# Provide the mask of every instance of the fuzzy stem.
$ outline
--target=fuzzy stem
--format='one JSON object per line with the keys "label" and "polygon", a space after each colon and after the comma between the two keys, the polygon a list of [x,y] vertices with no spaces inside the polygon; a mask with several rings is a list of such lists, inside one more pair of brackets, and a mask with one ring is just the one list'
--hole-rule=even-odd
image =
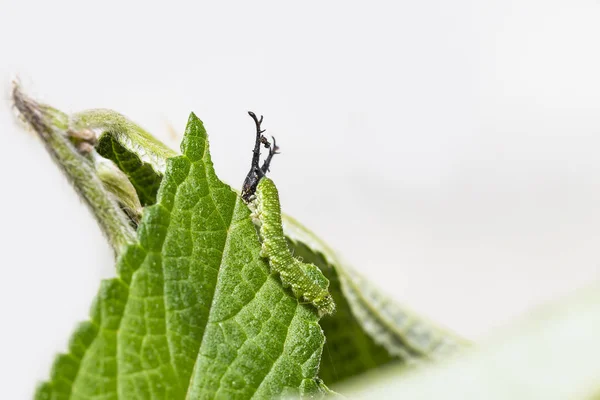
{"label": "fuzzy stem", "polygon": [[118,257],[125,245],[136,241],[136,233],[115,199],[104,187],[96,172],[93,161],[79,153],[66,134],[67,117],[64,113],[45,105],[39,104],[24,94],[18,84],[14,83],[12,98],[13,102],[21,117],[29,124],[42,140],[48,151],[92,211]]}

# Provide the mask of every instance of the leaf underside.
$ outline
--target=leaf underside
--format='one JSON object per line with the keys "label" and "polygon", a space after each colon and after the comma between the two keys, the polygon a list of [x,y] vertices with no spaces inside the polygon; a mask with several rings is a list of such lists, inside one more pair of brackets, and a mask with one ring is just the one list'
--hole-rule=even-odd
{"label": "leaf underside", "polygon": [[129,245],[117,261],[118,278],[103,281],[88,321],[79,325],[71,339],[68,353],[57,356],[50,379],[39,387],[36,399],[101,399],[266,398],[283,394],[319,394],[321,389],[316,377],[324,339],[315,309],[301,304],[269,272],[268,266],[260,256],[260,244],[246,206],[235,192],[216,177],[209,154],[206,133],[200,120],[191,114],[182,146],[182,155],[169,159],[155,205],[146,208],[138,230],[138,243]]}

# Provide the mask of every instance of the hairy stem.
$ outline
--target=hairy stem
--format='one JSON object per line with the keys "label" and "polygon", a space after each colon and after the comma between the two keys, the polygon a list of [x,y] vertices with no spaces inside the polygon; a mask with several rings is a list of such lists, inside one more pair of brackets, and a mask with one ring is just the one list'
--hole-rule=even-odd
{"label": "hairy stem", "polygon": [[77,149],[67,135],[67,118],[65,114],[48,106],[39,104],[24,94],[18,84],[14,84],[12,98],[15,107],[24,121],[29,124],[42,140],[50,154],[85,201],[96,218],[118,257],[125,245],[136,240],[136,234],[127,217],[112,194],[106,190],[97,174],[92,158],[88,158]]}

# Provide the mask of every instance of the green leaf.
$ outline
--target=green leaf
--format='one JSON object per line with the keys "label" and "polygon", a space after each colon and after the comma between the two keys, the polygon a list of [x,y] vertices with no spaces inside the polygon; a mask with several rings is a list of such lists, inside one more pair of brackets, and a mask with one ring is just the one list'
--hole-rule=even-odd
{"label": "green leaf", "polygon": [[207,136],[201,121],[191,114],[182,146],[183,155],[169,159],[155,205],[146,208],[137,232],[139,242],[128,246],[117,261],[118,278],[103,281],[88,322],[81,323],[72,338],[68,354],[58,355],[49,381],[41,385],[37,394],[37,399],[222,398],[264,398],[284,394],[317,394],[326,392],[316,377],[324,339],[315,308],[301,304],[270,274],[268,266],[260,256],[260,244],[247,207],[235,192],[216,177],[209,154]]}

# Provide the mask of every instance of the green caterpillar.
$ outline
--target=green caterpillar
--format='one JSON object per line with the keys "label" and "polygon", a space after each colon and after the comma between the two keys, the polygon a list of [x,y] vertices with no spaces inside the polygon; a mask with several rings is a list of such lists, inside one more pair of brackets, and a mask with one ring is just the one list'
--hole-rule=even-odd
{"label": "green caterpillar", "polygon": [[[317,266],[309,263],[303,263],[291,254],[283,232],[281,216],[281,210],[278,191],[273,181],[265,176],[273,156],[278,150],[273,137],[273,146],[262,136],[263,132],[260,128],[262,116],[259,121],[253,113],[249,113],[255,121],[257,129],[257,136],[251,170],[246,178],[242,192],[242,196],[252,211],[253,220],[260,227],[259,232],[262,243],[261,255],[269,260],[270,268],[275,272],[279,274],[284,287],[291,287],[292,292],[297,298],[310,303],[317,308],[319,315],[332,314],[335,309],[335,304],[328,290],[329,282]],[[261,143],[270,149],[269,154],[262,167],[258,167]]]}
{"label": "green caterpillar", "polygon": [[294,257],[290,251],[283,232],[278,191],[272,180],[264,176],[258,183],[256,191],[256,197],[253,203],[256,209],[255,214],[260,225],[260,234],[262,241],[262,248],[261,255],[268,258],[272,270],[278,273],[284,286],[289,286],[296,297],[311,303],[316,307],[320,315],[331,314],[335,309],[334,301],[328,290],[329,282],[316,265],[304,263]]}

